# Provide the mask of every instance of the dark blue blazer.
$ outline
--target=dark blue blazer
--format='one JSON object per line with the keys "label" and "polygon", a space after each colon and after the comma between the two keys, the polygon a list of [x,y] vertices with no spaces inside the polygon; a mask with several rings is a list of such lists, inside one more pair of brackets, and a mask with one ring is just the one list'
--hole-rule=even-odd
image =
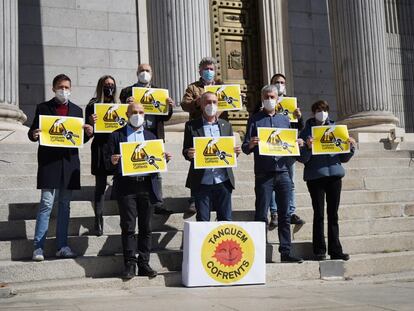
{"label": "dark blue blazer", "polygon": [[[126,176],[122,176],[122,169],[120,161],[116,166],[111,163],[111,156],[115,154],[120,154],[120,142],[127,142],[127,126],[124,127],[113,132],[110,136],[107,144],[104,150],[105,158],[105,163],[108,170],[114,170],[114,188],[116,193],[117,186],[119,186],[121,182],[125,182],[129,178]],[[160,190],[159,185],[157,179],[158,177],[156,173],[150,174],[152,187],[151,200],[152,202],[162,201],[161,188]],[[144,140],[154,140],[158,138],[154,134],[147,130],[144,130]]]}

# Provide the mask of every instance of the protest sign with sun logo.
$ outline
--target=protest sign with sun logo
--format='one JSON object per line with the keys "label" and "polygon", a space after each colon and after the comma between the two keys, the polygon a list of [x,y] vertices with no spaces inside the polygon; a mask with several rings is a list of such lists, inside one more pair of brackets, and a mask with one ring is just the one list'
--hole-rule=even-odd
{"label": "protest sign with sun logo", "polygon": [[221,137],[194,137],[193,144],[195,149],[194,164],[194,169],[216,168],[237,167],[237,157],[234,151],[235,144],[235,140],[234,136],[223,136]]}
{"label": "protest sign with sun logo", "polygon": [[203,87],[206,92],[211,92],[216,94],[218,99],[218,111],[225,111],[240,110],[242,107],[241,93],[240,89],[240,85],[211,85]]}
{"label": "protest sign with sun logo", "polygon": [[40,145],[45,146],[73,148],[81,148],[83,144],[84,133],[83,128],[84,123],[83,118],[65,116],[61,116],[39,115],[39,129],[41,130],[39,138]]}
{"label": "protest sign with sun logo", "polygon": [[94,105],[94,112],[97,116],[97,120],[94,125],[94,133],[110,133],[120,128],[124,127],[127,123],[127,118],[126,114],[128,106],[127,104],[113,104],[98,103]]}
{"label": "protest sign with sun logo", "polygon": [[298,123],[298,119],[293,115],[293,113],[297,108],[297,98],[295,97],[279,97],[280,101],[276,106],[276,111],[288,117],[291,123]]}
{"label": "protest sign with sun logo", "polygon": [[124,176],[163,172],[167,171],[167,166],[164,154],[164,145],[163,140],[159,139],[160,140],[151,140],[140,142],[126,142],[120,143],[121,156],[122,174]]}
{"label": "protest sign with sun logo", "polygon": [[331,125],[329,126],[316,126],[312,127],[312,135],[313,139],[312,148],[312,154],[316,155],[319,154],[328,154],[349,153],[350,151],[349,135],[348,130],[346,125]]}
{"label": "protest sign with sun logo", "polygon": [[167,103],[167,98],[169,97],[169,93],[167,89],[150,88],[138,87],[133,87],[133,96],[136,101],[142,104],[144,108],[145,114],[152,115],[168,115],[169,110],[169,106]]}
{"label": "protest sign with sun logo", "polygon": [[297,141],[297,129],[274,128],[258,127],[259,147],[259,155],[276,156],[295,156],[300,155],[300,150]]}

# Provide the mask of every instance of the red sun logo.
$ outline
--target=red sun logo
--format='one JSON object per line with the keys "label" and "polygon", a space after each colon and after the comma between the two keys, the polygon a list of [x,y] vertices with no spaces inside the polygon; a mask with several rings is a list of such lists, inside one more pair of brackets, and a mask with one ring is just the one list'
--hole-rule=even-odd
{"label": "red sun logo", "polygon": [[213,256],[219,263],[225,266],[233,266],[239,263],[242,258],[243,252],[241,248],[239,243],[233,240],[224,240],[216,247],[215,252]]}

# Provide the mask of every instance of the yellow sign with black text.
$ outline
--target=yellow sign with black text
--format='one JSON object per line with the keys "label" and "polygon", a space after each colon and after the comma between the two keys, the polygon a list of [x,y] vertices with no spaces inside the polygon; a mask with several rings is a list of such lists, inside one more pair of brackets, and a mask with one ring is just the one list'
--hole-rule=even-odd
{"label": "yellow sign with black text", "polygon": [[157,140],[149,140],[141,142],[126,142],[120,143],[121,157],[122,175],[124,176],[163,172],[167,171],[167,166],[164,151],[164,144],[162,139]]}
{"label": "yellow sign with black text", "polygon": [[300,155],[299,147],[297,141],[297,137],[298,133],[296,129],[276,128],[258,127],[259,147],[259,154],[269,156],[295,156]]}
{"label": "yellow sign with black text", "polygon": [[201,254],[202,265],[209,276],[213,279],[221,283],[233,283],[238,281],[248,274],[254,262],[255,256],[255,246],[253,240],[245,229],[239,226],[232,224],[225,224],[213,229],[206,237],[202,245]]}
{"label": "yellow sign with black text", "polygon": [[169,93],[167,89],[150,88],[138,87],[133,87],[133,96],[136,101],[142,104],[144,108],[145,114],[152,115],[168,115],[169,110],[169,106],[167,102],[167,98],[169,97]]}
{"label": "yellow sign with black text", "polygon": [[276,109],[277,112],[287,116],[292,123],[297,123],[298,119],[293,115],[293,113],[297,108],[297,98],[295,97],[280,97],[281,101],[277,104]]}
{"label": "yellow sign with black text", "polygon": [[83,128],[84,122],[83,118],[63,116],[39,115],[39,129],[41,130],[39,138],[40,145],[45,146],[59,147],[74,148],[82,148],[83,144],[84,134]]}
{"label": "yellow sign with black text", "polygon": [[237,157],[234,151],[235,145],[235,140],[234,136],[223,136],[221,137],[194,137],[193,144],[195,149],[194,164],[194,169],[216,168],[237,167]]}
{"label": "yellow sign with black text", "polygon": [[349,135],[348,130],[346,125],[332,125],[330,126],[316,126],[312,127],[312,135],[313,139],[312,148],[312,154],[316,155],[319,154],[328,154],[349,153],[350,151]]}
{"label": "yellow sign with black text", "polygon": [[216,94],[218,98],[218,111],[225,111],[240,110],[242,107],[241,93],[240,89],[240,85],[212,85],[204,87],[205,92],[211,92]]}
{"label": "yellow sign with black text", "polygon": [[94,126],[94,133],[110,133],[120,128],[124,127],[127,123],[127,118],[126,114],[128,105],[126,104],[114,104],[116,103],[108,104],[102,103],[98,103],[94,105],[94,112],[97,116],[97,120]]}

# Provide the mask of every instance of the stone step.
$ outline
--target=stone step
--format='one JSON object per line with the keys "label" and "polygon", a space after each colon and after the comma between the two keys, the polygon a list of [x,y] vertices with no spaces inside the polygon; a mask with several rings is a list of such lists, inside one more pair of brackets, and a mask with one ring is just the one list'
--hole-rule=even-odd
{"label": "stone step", "polygon": [[[414,216],[414,202],[406,203],[387,203],[365,204],[341,205],[339,211],[340,220],[365,219],[391,217]],[[36,219],[38,207],[38,203],[23,203],[21,204],[0,204],[0,221],[5,222],[9,220],[23,220]],[[71,217],[94,217],[92,201],[73,201],[71,204]],[[157,215],[152,216],[155,218],[168,218],[164,221],[169,225],[176,228],[177,223],[182,223],[184,220],[195,221],[195,216],[186,215],[183,210],[175,210],[175,213],[169,216]],[[254,207],[249,210],[238,210],[237,206],[233,206],[233,218],[242,221],[248,221],[254,219]],[[298,207],[295,212],[307,221],[312,221],[313,213],[312,207],[308,205],[304,207]],[[104,216],[119,215],[116,201],[105,201]],[[57,213],[57,207],[52,210],[51,218],[54,219]],[[214,212],[211,219],[215,218]]]}
{"label": "stone step", "polygon": [[[343,248],[348,254],[390,252],[414,250],[414,232],[399,232],[365,236],[343,237],[341,241]],[[69,237],[68,244],[74,252],[80,256],[107,256],[111,255],[122,254],[121,234],[112,234],[99,237],[93,236],[73,236]],[[22,260],[31,258],[33,249],[33,241],[26,239],[20,239],[8,241],[0,241],[0,260]],[[182,231],[167,231],[163,232],[153,232],[152,237],[152,245],[153,251],[168,249],[179,249],[182,245],[183,234]],[[312,241],[293,241],[292,246],[292,253],[305,259],[309,260],[313,259]],[[270,231],[269,235],[269,242],[267,250],[267,262],[280,262],[280,256],[278,252],[278,241]],[[46,240],[44,252],[46,258],[50,258],[55,256],[56,238],[50,238]]]}

